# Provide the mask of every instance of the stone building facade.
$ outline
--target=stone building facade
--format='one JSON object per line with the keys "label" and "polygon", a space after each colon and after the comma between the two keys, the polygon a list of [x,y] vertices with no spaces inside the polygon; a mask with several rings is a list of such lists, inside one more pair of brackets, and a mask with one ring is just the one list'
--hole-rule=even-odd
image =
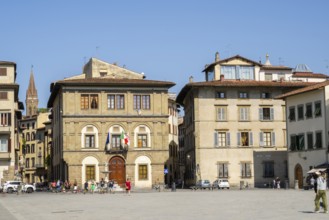
{"label": "stone building facade", "polygon": [[22,116],[21,112],[24,108],[23,103],[19,102],[18,95],[19,90],[19,86],[16,82],[16,63],[12,62],[4,61],[0,61],[0,184],[7,180],[19,179],[19,174],[18,165],[19,157],[17,153],[19,149],[19,138],[17,129],[18,127],[18,121]]}
{"label": "stone building facade", "polygon": [[115,180],[119,186],[124,184],[126,179],[130,178],[134,187],[141,188],[149,188],[156,182],[164,182],[164,166],[168,159],[168,91],[175,83],[162,81],[146,80],[144,74],[134,72],[116,65],[93,58],[84,66],[83,74],[55,82],[51,86],[51,93],[47,106],[52,109],[52,170],[54,179],[76,181],[80,185],[87,181],[94,181],[98,182],[103,178],[107,180]]}
{"label": "stone building facade", "polygon": [[[185,167],[185,183],[189,185],[195,184],[197,180],[206,179],[213,181],[217,179],[228,179],[232,186],[264,187],[269,185],[274,178],[278,177],[282,180],[288,180],[287,163],[286,124],[285,126],[286,114],[284,101],[274,98],[283,93],[310,85],[309,80],[294,80],[292,67],[271,65],[268,55],[264,65],[238,55],[221,60],[217,52],[215,62],[207,65],[204,71],[206,80],[202,82],[195,82],[191,81],[178,93],[177,102],[184,107],[184,125],[185,133],[184,137]],[[317,82],[326,79],[315,77]],[[314,75],[310,74],[309,78]]]}

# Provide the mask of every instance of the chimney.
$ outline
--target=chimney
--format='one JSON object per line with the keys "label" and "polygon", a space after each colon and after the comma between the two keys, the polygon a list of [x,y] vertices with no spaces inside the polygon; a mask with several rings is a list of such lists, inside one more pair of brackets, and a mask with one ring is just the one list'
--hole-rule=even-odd
{"label": "chimney", "polygon": [[224,75],[222,73],[220,76],[220,81],[224,81]]}
{"label": "chimney", "polygon": [[192,83],[193,81],[193,76],[190,76],[189,78],[189,82]]}
{"label": "chimney", "polygon": [[219,61],[220,59],[219,52],[216,52],[215,57],[215,62]]}

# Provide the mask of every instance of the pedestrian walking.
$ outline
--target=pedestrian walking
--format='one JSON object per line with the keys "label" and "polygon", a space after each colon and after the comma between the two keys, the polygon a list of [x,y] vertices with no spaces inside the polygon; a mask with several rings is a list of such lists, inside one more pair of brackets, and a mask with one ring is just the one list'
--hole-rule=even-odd
{"label": "pedestrian walking", "polygon": [[88,184],[89,186],[87,179],[84,184],[84,194],[88,192]]}
{"label": "pedestrian walking", "polygon": [[326,188],[327,190],[326,177],[326,173],[325,171],[323,172],[316,172],[317,176],[318,174],[317,183],[317,191],[316,196],[314,202],[315,200],[315,213],[318,213],[320,209],[320,198],[322,201],[323,206],[324,210],[324,213],[328,213],[327,205]]}
{"label": "pedestrian walking", "polygon": [[96,182],[92,181],[91,186],[91,193],[93,194],[95,190],[95,183]]}
{"label": "pedestrian walking", "polygon": [[100,193],[103,194],[104,193],[104,189],[105,183],[104,179],[102,178],[100,182]]}
{"label": "pedestrian walking", "polygon": [[278,176],[276,179],[276,183],[277,189],[280,189],[280,178]]}
{"label": "pedestrian walking", "polygon": [[276,179],[273,179],[273,184],[272,182],[273,188],[274,190],[276,187]]}
{"label": "pedestrian walking", "polygon": [[129,178],[127,178],[125,185],[126,189],[126,193],[129,195],[130,195],[131,187],[131,183]]}
{"label": "pedestrian walking", "polygon": [[108,185],[109,187],[110,193],[114,192],[113,193],[115,192],[113,190],[114,184],[113,180],[110,180],[108,184],[110,185]]}

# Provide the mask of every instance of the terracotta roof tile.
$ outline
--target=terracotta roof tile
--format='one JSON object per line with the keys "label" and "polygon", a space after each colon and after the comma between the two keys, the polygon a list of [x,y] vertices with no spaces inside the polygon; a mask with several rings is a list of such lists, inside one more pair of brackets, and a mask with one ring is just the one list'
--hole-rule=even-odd
{"label": "terracotta roof tile", "polygon": [[320,78],[329,78],[329,76],[324,74],[318,73],[302,72],[296,72],[291,76],[294,77],[305,77]]}
{"label": "terracotta roof tile", "polygon": [[315,85],[312,85],[299,89],[294,90],[290,92],[280,95],[274,98],[279,99],[283,99],[287,97],[303,93],[314,90],[324,87],[328,85],[329,85],[329,81],[324,81],[324,82],[313,84]]}
{"label": "terracotta roof tile", "polygon": [[236,88],[243,87],[262,87],[283,88],[292,89],[296,88],[296,89],[316,84],[314,83],[309,82],[291,81],[266,81],[244,80],[225,80],[221,81],[220,80],[216,81],[194,82],[186,84],[183,88],[179,93],[176,99],[176,100],[179,104],[183,104],[183,102],[184,98],[189,91],[193,88],[200,87],[238,87]]}

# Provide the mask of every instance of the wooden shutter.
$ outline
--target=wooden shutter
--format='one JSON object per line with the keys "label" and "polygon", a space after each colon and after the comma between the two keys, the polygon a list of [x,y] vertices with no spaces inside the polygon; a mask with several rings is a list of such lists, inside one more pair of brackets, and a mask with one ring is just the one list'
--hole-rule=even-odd
{"label": "wooden shutter", "polygon": [[8,141],[8,153],[11,153],[11,138],[9,138]]}
{"label": "wooden shutter", "polygon": [[260,146],[263,147],[264,145],[263,136],[263,132],[260,132],[259,136],[260,138]]}
{"label": "wooden shutter", "polygon": [[230,146],[230,134],[228,131],[226,134],[226,146]]}
{"label": "wooden shutter", "polygon": [[259,120],[261,120],[262,122],[263,118],[263,108],[259,108]]}
{"label": "wooden shutter", "polygon": [[240,146],[241,144],[241,134],[239,131],[237,134],[237,146]]}
{"label": "wooden shutter", "polygon": [[271,138],[272,140],[271,139],[272,145],[273,146],[275,146],[275,132],[272,132],[271,134]]}
{"label": "wooden shutter", "polygon": [[218,145],[218,133],[216,132],[214,132],[214,146],[217,147]]}
{"label": "wooden shutter", "polygon": [[249,146],[253,146],[253,136],[252,132],[249,132]]}
{"label": "wooden shutter", "polygon": [[270,119],[271,121],[274,120],[274,109],[272,108],[270,108]]}

